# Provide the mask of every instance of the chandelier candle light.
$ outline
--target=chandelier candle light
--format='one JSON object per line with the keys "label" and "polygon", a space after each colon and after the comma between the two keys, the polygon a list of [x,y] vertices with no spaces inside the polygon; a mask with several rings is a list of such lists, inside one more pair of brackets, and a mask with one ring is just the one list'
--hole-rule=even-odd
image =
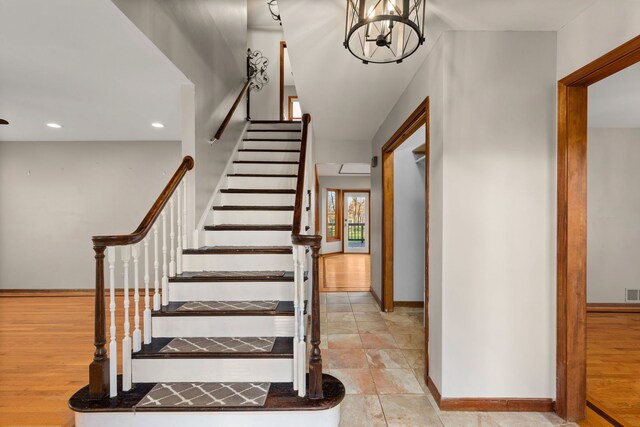
{"label": "chandelier candle light", "polygon": [[400,63],[406,58],[415,52],[425,41],[424,32],[425,0],[347,0],[347,8],[344,47],[365,64],[371,63]]}

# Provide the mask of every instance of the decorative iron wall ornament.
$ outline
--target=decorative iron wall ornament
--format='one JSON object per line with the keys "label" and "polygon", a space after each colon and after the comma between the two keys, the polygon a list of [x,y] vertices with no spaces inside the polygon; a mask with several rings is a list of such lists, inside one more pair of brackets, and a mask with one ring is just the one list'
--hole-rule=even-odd
{"label": "decorative iron wall ornament", "polygon": [[364,63],[381,63],[400,62],[415,52],[425,41],[424,34],[425,0],[347,0],[345,35],[344,47]]}
{"label": "decorative iron wall ornament", "polygon": [[282,26],[281,18],[279,12],[279,8],[277,2],[277,0],[267,0],[267,4],[272,17],[275,21],[278,21]]}
{"label": "decorative iron wall ornament", "polygon": [[259,51],[253,51],[248,48],[247,54],[248,76],[250,83],[250,90],[256,91],[260,91],[265,85],[269,83],[269,78],[266,71],[270,61]]}

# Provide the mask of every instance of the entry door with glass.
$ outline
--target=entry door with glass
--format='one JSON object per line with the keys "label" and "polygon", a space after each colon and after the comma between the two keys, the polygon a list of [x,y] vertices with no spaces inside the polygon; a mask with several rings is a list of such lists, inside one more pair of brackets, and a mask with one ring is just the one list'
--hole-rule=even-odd
{"label": "entry door with glass", "polygon": [[344,192],[344,224],[343,245],[345,253],[369,253],[369,192]]}

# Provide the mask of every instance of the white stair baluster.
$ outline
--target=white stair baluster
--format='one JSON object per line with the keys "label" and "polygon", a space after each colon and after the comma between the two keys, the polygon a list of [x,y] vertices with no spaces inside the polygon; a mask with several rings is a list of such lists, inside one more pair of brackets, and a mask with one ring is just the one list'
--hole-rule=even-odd
{"label": "white stair baluster", "polygon": [[187,184],[186,186],[187,179],[186,175],[181,184],[183,196],[182,215],[183,232],[182,243],[182,248],[184,249],[188,247],[187,240]]}
{"label": "white stair baluster", "polygon": [[167,273],[168,275],[167,264],[167,240],[166,213],[166,209],[162,211],[162,286],[162,305],[164,306],[168,305],[168,280]]}
{"label": "white stair baluster", "polygon": [[139,291],[139,254],[140,256],[139,244],[135,244],[131,246],[131,250],[134,266],[134,320],[133,343],[133,352],[137,352],[141,350],[141,333],[140,326],[139,303],[140,298]]}
{"label": "white stair baluster", "polygon": [[170,252],[169,273],[169,277],[174,277],[176,273],[175,254],[175,247],[174,216],[174,197],[172,197],[169,202],[170,210]]}
{"label": "white stair baluster", "polygon": [[149,285],[150,281],[149,266],[149,237],[147,236],[144,241],[144,275],[145,297],[144,296],[145,304],[145,309],[143,315],[144,337],[144,344],[151,344],[151,312],[150,308]]}
{"label": "white stair baluster", "polygon": [[298,363],[296,367],[298,370],[298,395],[303,398],[306,394],[306,344],[305,340],[306,328],[306,318],[304,314],[304,302],[305,296],[304,287],[305,283],[304,276],[304,261],[306,248],[303,246],[297,246],[293,249],[298,251],[297,261],[297,280],[295,283],[297,290],[299,318],[299,323],[295,326],[299,328],[298,334],[298,342],[296,343],[298,356]]}
{"label": "white stair baluster", "polygon": [[176,273],[181,275],[182,271],[182,218],[181,209],[182,203],[181,203],[183,195],[182,194],[182,185],[179,185],[177,193],[177,237],[176,260]]}
{"label": "white stair baluster", "polygon": [[131,389],[131,347],[132,349],[130,334],[129,309],[130,304],[129,295],[129,263],[131,255],[131,246],[123,246],[121,249],[121,258],[123,263],[124,275],[124,337],[122,341],[122,354],[123,358],[122,377],[122,387],[123,391],[127,391]]}
{"label": "white stair baluster", "polygon": [[294,295],[293,299],[294,309],[294,332],[293,345],[294,349],[293,354],[293,390],[299,390],[299,380],[298,375],[299,371],[298,366],[298,359],[297,344],[299,340],[299,329],[298,325],[301,319],[299,319],[298,304],[299,299],[298,297],[299,287],[297,286],[298,278],[298,255],[297,246],[292,246],[293,263],[294,281]]}
{"label": "white stair baluster", "polygon": [[153,226],[154,240],[154,289],[153,306],[153,310],[156,311],[160,310],[160,306],[159,277],[159,259],[158,226],[156,222]]}
{"label": "white stair baluster", "polygon": [[115,247],[107,247],[107,258],[109,266],[109,293],[110,325],[110,342],[109,347],[110,369],[110,397],[114,397],[117,396],[117,362],[118,356],[117,351],[116,330],[115,313],[116,309],[115,294]]}

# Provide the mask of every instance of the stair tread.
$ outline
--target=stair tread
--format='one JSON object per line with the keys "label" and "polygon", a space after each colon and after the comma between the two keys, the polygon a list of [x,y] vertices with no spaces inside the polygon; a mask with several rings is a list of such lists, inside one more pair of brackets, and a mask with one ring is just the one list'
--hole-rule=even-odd
{"label": "stair tread", "polygon": [[[150,344],[143,345],[141,351],[132,354],[134,359],[145,359],[197,358],[223,358],[227,359],[236,358],[252,359],[265,358],[293,358],[293,337],[274,337],[275,339],[271,351],[173,351],[169,352],[161,350],[175,339],[173,338],[153,338]],[[232,337],[227,339],[247,341],[258,337]],[[222,338],[211,337],[207,340],[219,340]],[[181,340],[194,340],[197,338],[181,338]]]}
{"label": "stair tread", "polygon": [[203,228],[207,231],[292,231],[292,225],[286,224],[221,224],[219,225],[207,225]]}
{"label": "stair tread", "polygon": [[258,119],[252,119],[249,123],[256,124],[302,124],[301,120],[278,120]]}
{"label": "stair tread", "polygon": [[[152,317],[184,316],[182,317],[195,316],[294,316],[294,310],[293,301],[278,301],[274,309],[260,309],[230,310],[215,310],[203,309],[183,310],[179,309],[186,304],[195,303],[193,300],[189,302],[170,302],[168,305],[161,307],[161,310],[152,312]],[[219,303],[219,301],[201,301],[201,303]],[[234,301],[234,303],[242,303],[248,301]]]}
{"label": "stair tread", "polygon": [[245,141],[259,141],[263,142],[267,141],[284,142],[301,142],[301,139],[297,138],[298,139],[282,138],[246,138],[242,140]]}
{"label": "stair tread", "polygon": [[231,194],[295,194],[297,190],[293,189],[251,189],[233,188],[228,189],[222,189],[220,193]]}
{"label": "stair tread", "polygon": [[[294,275],[293,271],[194,271],[196,272],[186,271],[173,277],[169,277],[169,282],[240,282],[244,281],[253,282],[294,282]],[[305,280],[308,274],[305,271]]]}
{"label": "stair tread", "polygon": [[240,211],[293,211],[295,206],[282,206],[284,205],[277,206],[255,205],[224,205],[220,206],[213,206],[211,210],[217,210]]}
{"label": "stair tread", "polygon": [[203,246],[196,249],[187,249],[183,250],[183,254],[188,255],[213,254],[291,254],[292,250],[291,246]]}
{"label": "stair tread", "polygon": [[302,131],[299,129],[248,129],[247,132],[282,132],[295,133],[299,133]]}
{"label": "stair tread", "polygon": [[227,174],[227,176],[232,177],[263,177],[284,178],[297,178],[297,175],[293,174],[252,174],[235,173],[231,174]]}
{"label": "stair tread", "polygon": [[261,164],[276,165],[281,164],[292,165],[296,165],[300,163],[297,161],[273,161],[251,160],[239,160],[232,163],[237,164]]}
{"label": "stair tread", "polygon": [[267,397],[262,406],[235,406],[200,407],[196,408],[187,406],[167,408],[157,408],[145,406],[139,407],[135,406],[159,383],[137,383],[133,385],[132,389],[126,392],[122,392],[121,382],[122,377],[118,375],[119,391],[118,396],[114,398],[106,397],[100,400],[90,398],[88,384],[77,392],[69,399],[69,407],[76,412],[92,413],[105,412],[158,412],[175,411],[192,412],[196,410],[200,412],[227,412],[250,411],[294,411],[327,410],[339,404],[345,396],[345,390],[343,384],[336,378],[328,374],[322,374],[324,399],[311,400],[307,397],[298,397],[297,391],[293,389],[293,383],[271,383]]}
{"label": "stair tread", "polygon": [[272,153],[300,153],[300,150],[292,149],[240,149],[237,151],[242,152],[253,152]]}

